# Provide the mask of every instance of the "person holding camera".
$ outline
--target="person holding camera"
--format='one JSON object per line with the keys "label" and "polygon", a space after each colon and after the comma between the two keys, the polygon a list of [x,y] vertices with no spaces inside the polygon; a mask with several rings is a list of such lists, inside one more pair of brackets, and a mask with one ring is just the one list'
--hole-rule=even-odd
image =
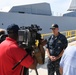
{"label": "person holding camera", "polygon": [[[23,66],[27,68],[35,69],[37,64],[36,60],[26,52],[26,50],[20,47],[19,46],[17,42],[18,40],[18,32],[19,28],[18,25],[14,24],[12,24],[8,26],[7,29],[8,37],[6,37],[6,38],[0,45],[0,75],[23,75]],[[17,65],[19,66],[15,66],[17,67],[13,69],[13,67],[20,61],[21,61],[20,64]],[[23,59],[22,61],[20,60]]]}
{"label": "person holding camera", "polygon": [[46,49],[48,56],[49,59],[48,60],[47,69],[48,67],[48,75],[54,75],[55,71],[56,73],[56,75],[60,75],[59,68],[59,63],[65,48],[66,48],[68,44],[67,39],[64,35],[59,32],[59,26],[57,24],[53,24],[51,28],[49,29],[52,29],[53,34],[50,36],[47,42],[47,49]]}

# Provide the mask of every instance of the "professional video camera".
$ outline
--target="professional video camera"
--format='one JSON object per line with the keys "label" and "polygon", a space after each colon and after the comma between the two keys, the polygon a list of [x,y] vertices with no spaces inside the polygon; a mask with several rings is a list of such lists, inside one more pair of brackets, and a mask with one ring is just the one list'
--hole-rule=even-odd
{"label": "professional video camera", "polygon": [[23,47],[23,48],[27,50],[27,52],[31,55],[33,51],[35,55],[35,59],[36,58],[38,63],[40,64],[44,64],[45,54],[45,52],[43,48],[42,43],[45,43],[41,41],[43,41],[43,39],[41,39],[41,34],[37,32],[42,30],[42,28],[39,28],[41,27],[35,24],[30,25],[32,26],[24,27],[24,26],[20,28],[19,33],[18,31],[19,36],[19,40],[17,41],[19,41],[19,45]]}

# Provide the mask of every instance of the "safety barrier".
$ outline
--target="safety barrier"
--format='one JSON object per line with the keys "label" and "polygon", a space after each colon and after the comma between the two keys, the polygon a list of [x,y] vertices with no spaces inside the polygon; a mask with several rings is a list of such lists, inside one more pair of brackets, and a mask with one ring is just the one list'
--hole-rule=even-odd
{"label": "safety barrier", "polygon": [[[61,33],[66,36],[66,37],[69,43],[70,42],[75,41],[76,39],[76,30],[70,30],[66,31],[60,32]],[[47,33],[45,34],[41,34],[42,38],[45,38],[50,36],[51,35],[53,34],[51,33]]]}

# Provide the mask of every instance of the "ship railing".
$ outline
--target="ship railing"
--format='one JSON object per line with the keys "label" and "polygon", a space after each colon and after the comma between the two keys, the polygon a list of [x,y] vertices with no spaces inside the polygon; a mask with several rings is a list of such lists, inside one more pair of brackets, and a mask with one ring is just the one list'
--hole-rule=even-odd
{"label": "ship railing", "polygon": [[[69,43],[70,42],[76,41],[76,30],[67,30],[69,31],[65,31],[59,32],[66,36],[67,39]],[[47,38],[54,33],[44,33],[46,34],[41,34],[42,38],[46,38],[47,36]]]}

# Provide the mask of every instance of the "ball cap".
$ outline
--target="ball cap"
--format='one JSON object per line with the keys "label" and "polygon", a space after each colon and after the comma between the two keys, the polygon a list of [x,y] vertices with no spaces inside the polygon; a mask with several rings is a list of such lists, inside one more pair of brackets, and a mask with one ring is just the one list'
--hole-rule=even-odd
{"label": "ball cap", "polygon": [[51,28],[50,29],[58,28],[60,27],[56,24],[52,24]]}
{"label": "ball cap", "polygon": [[19,26],[15,24],[12,24],[7,27],[7,32],[18,32],[19,28]]}

